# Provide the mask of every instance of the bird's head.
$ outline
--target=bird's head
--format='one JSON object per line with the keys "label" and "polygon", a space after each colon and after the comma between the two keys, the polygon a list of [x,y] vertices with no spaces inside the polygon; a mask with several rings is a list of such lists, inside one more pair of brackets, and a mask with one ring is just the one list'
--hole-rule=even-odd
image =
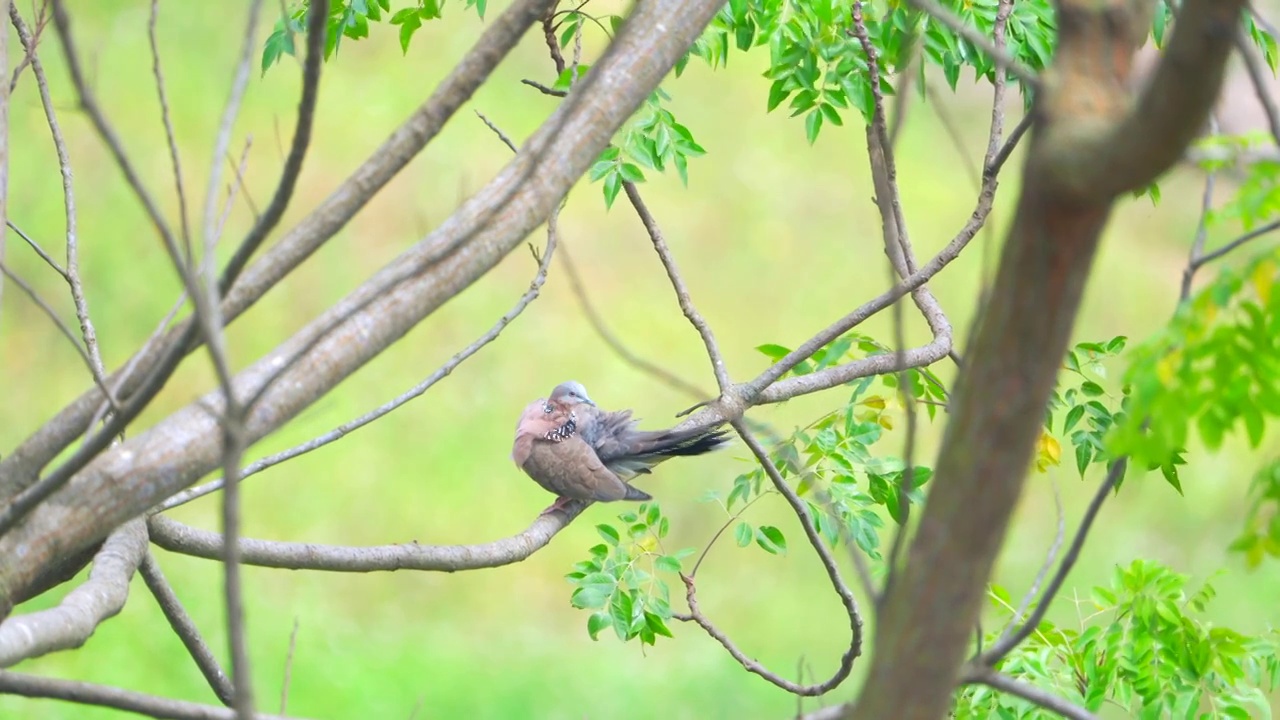
{"label": "bird's head", "polygon": [[558,403],[570,407],[580,404],[595,405],[587,393],[586,389],[581,383],[574,381],[568,381],[556,386],[549,397],[549,401]]}

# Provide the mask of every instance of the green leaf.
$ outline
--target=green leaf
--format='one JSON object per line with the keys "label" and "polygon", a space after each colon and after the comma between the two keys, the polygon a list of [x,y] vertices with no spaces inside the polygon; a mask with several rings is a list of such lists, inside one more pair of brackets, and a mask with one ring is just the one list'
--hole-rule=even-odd
{"label": "green leaf", "polygon": [[589,616],[587,625],[587,629],[590,637],[593,641],[597,641],[599,632],[610,625],[611,621],[610,616],[607,612],[596,612]]}
{"label": "green leaf", "polygon": [[606,204],[606,208],[610,208],[622,186],[622,179],[620,173],[615,171],[608,174],[605,178],[603,185],[603,191]]}
{"label": "green leaf", "polygon": [[752,542],[753,536],[753,528],[744,521],[738,524],[735,529],[735,539],[739,547],[746,547]]}
{"label": "green leaf", "polygon": [[619,532],[613,526],[606,524],[600,524],[595,526],[597,531],[608,544],[616,547],[619,543],[621,538]]}
{"label": "green leaf", "polygon": [[821,112],[817,110],[812,110],[806,117],[805,123],[806,125],[806,137],[811,145],[815,142],[823,123],[823,116]]}
{"label": "green leaf", "polygon": [[[755,539],[758,545],[763,549],[772,554],[785,554],[787,549],[786,541],[781,531],[777,527],[767,525],[758,527],[755,534]],[[739,541],[741,545],[741,539]]]}
{"label": "green leaf", "polygon": [[768,357],[775,362],[789,354],[791,350],[783,346],[775,344],[763,344],[754,348]]}
{"label": "green leaf", "polygon": [[609,597],[609,593],[598,586],[593,585],[581,587],[575,590],[571,596],[570,601],[575,608],[584,609],[595,609],[604,607],[605,604]]}
{"label": "green leaf", "polygon": [[655,567],[657,570],[675,573],[681,572],[681,564],[679,559],[672,556],[664,555],[658,557],[655,561]]}

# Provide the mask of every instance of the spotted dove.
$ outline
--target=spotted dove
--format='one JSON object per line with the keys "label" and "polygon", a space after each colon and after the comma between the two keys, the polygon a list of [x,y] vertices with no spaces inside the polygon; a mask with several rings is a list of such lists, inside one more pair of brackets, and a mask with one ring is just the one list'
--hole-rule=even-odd
{"label": "spotted dove", "polygon": [[629,410],[610,412],[598,409],[581,384],[573,381],[559,384],[548,398],[535,401],[525,409],[517,425],[512,457],[515,463],[543,488],[557,495],[558,499],[548,513],[572,499],[596,501],[650,500],[650,495],[630,485],[628,481],[671,457],[700,455],[727,445],[724,431],[707,429],[651,431],[638,430]]}

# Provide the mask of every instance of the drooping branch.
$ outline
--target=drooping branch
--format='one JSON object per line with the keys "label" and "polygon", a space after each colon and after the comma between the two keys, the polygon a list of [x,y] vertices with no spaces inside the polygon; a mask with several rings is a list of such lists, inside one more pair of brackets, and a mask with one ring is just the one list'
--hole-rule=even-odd
{"label": "drooping branch", "polygon": [[0,623],[0,667],[8,667],[20,661],[56,651],[81,647],[102,622],[118,613],[127,599],[130,581],[146,552],[148,538],[143,520],[133,520],[112,533],[95,556],[88,580],[70,592],[55,608],[11,617]]}
{"label": "drooping branch", "polygon": [[1188,0],[1152,83],[1135,107],[1128,102],[1126,87],[1134,53],[1147,33],[1146,3],[1062,0],[1059,4],[1060,42],[1053,69],[1045,75],[1037,101],[1037,127],[1027,159],[1021,196],[993,287],[982,310],[952,401],[952,413],[935,468],[936,476],[903,572],[883,602],[872,663],[865,688],[847,717],[933,720],[946,713],[988,578],[1024,480],[1103,226],[1117,195],[1152,181],[1176,161],[1203,122],[1218,91],[1243,1]]}

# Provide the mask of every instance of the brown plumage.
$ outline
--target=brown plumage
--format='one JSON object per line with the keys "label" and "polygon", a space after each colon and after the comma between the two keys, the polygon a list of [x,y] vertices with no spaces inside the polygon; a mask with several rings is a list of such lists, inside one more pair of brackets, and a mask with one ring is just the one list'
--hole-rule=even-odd
{"label": "brown plumage", "polygon": [[553,509],[570,499],[599,501],[648,500],[651,496],[627,483],[637,475],[649,473],[654,466],[672,457],[698,455],[718,449],[727,443],[722,430],[638,431],[629,410],[609,412],[598,409],[578,382],[566,382],[556,387],[548,398],[535,401],[525,409],[517,425],[512,458],[537,484],[560,497]]}

